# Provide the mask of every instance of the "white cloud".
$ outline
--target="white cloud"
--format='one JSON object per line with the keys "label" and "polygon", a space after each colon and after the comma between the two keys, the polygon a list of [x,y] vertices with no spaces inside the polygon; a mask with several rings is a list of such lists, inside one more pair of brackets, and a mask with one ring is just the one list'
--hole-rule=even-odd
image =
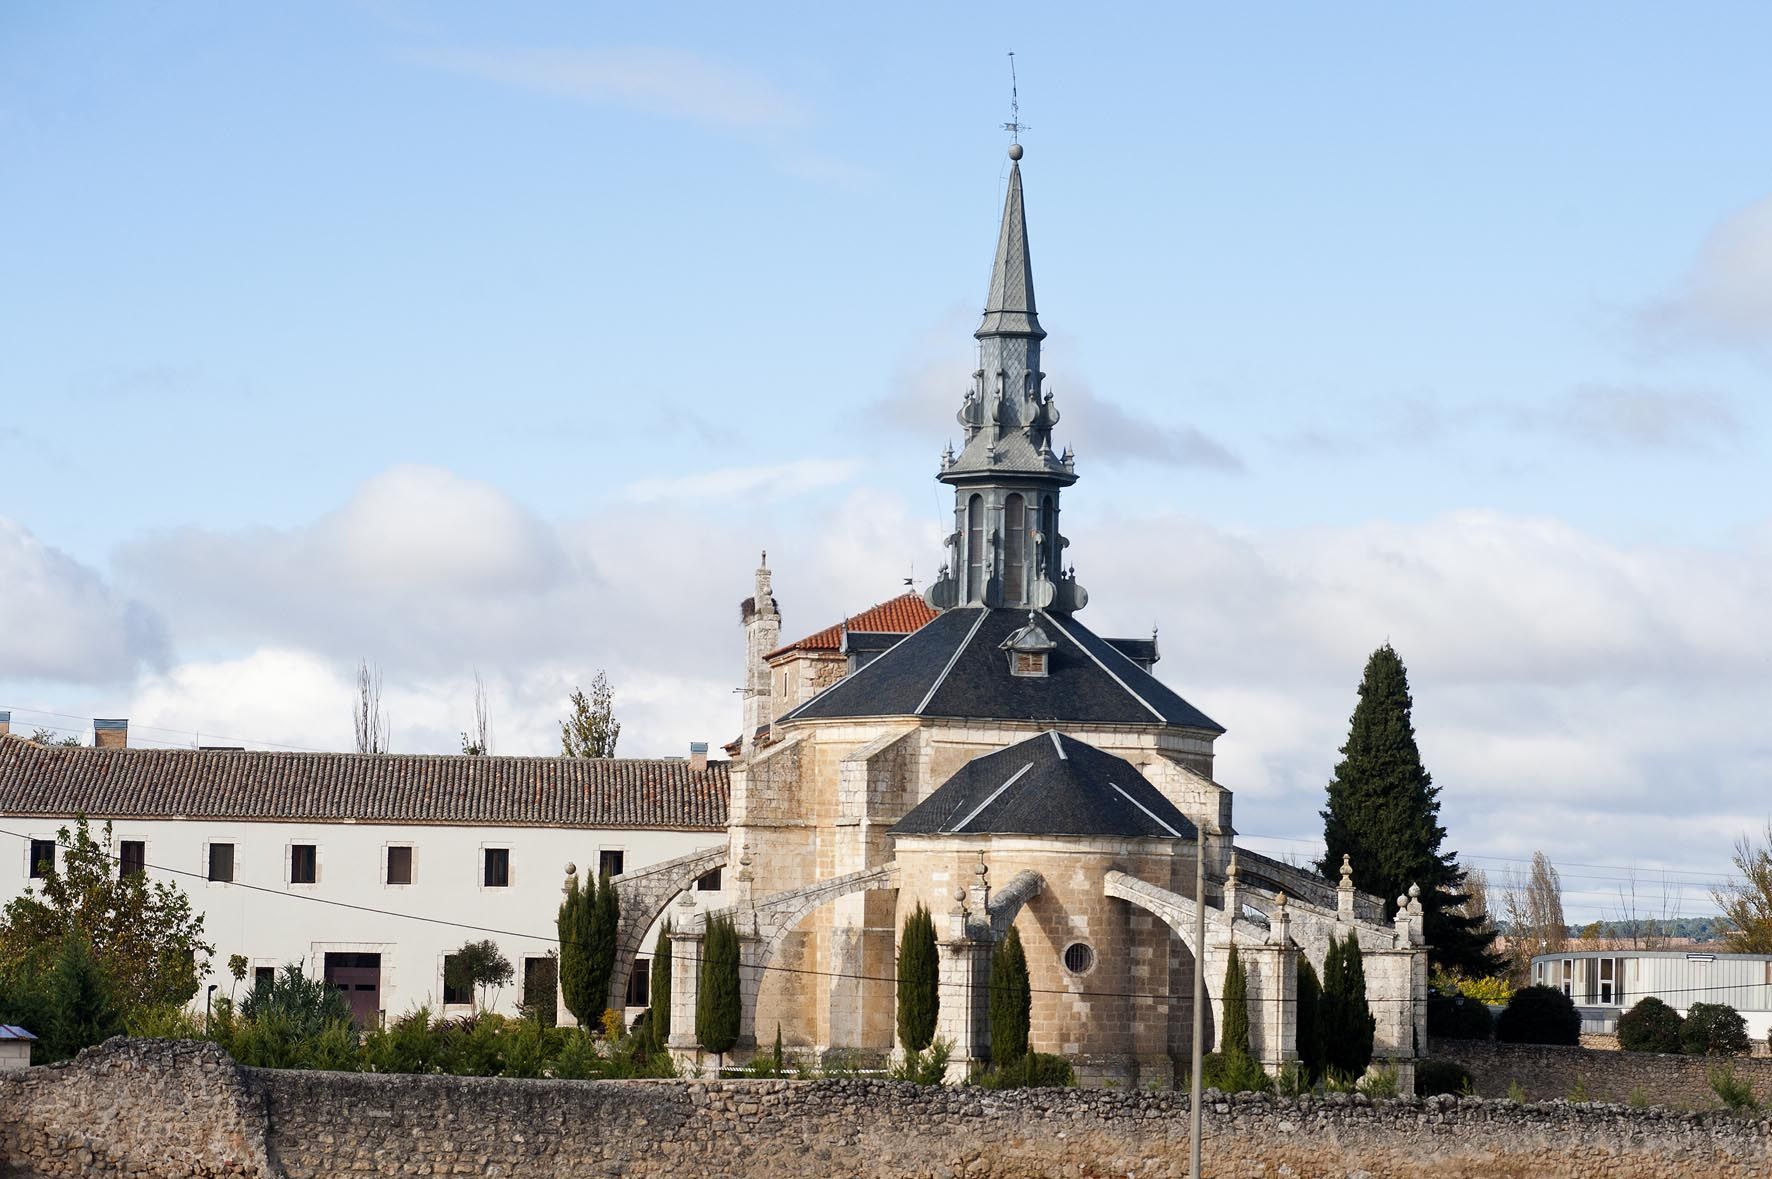
{"label": "white cloud", "polygon": [[1772,348],[1772,196],[1767,196],[1724,219],[1705,237],[1679,291],[1673,297],[1647,307],[1640,316],[1640,326],[1652,341],[1684,336],[1757,351]]}
{"label": "white cloud", "polygon": [[686,475],[648,478],[627,484],[620,491],[621,498],[638,503],[650,503],[667,500],[714,501],[737,496],[783,499],[850,481],[860,472],[863,463],[849,459],[802,459],[779,464],[723,468]]}
{"label": "white cloud", "polygon": [[690,51],[662,48],[626,47],[595,49],[421,50],[403,54],[407,60],[496,82],[587,102],[620,104],[641,111],[730,129],[753,130],[796,127],[807,121],[802,105],[762,78]]}
{"label": "white cloud", "polygon": [[166,639],[160,619],[147,606],[116,591],[100,574],[42,542],[16,522],[0,516],[0,673],[12,680],[37,679],[84,683],[126,680],[143,664],[156,664],[166,655]]}

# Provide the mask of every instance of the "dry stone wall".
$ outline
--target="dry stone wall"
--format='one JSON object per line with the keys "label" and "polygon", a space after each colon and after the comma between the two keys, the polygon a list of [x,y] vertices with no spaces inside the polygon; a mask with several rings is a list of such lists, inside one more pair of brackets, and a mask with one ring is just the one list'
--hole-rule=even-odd
{"label": "dry stone wall", "polygon": [[[264,1176],[407,1175],[719,1177],[966,1177],[970,1179],[1186,1175],[1188,1107],[1181,1093],[1086,1090],[987,1091],[863,1081],[579,1082],[240,1070],[213,1048],[143,1040],[94,1050],[68,1066],[0,1080],[0,1175]],[[1204,1150],[1207,1173],[1218,1179],[1442,1179],[1578,1176],[1734,1179],[1772,1170],[1772,1123],[1711,1115],[1559,1103],[1521,1107],[1505,1101],[1445,1098],[1383,1102],[1345,1096],[1299,1101],[1244,1095],[1208,1101]]]}
{"label": "dry stone wall", "polygon": [[1663,1105],[1685,1109],[1714,1109],[1722,1106],[1710,1084],[1708,1071],[1723,1064],[1752,1084],[1757,1099],[1772,1106],[1772,1058],[1745,1056],[1726,1059],[1624,1051],[1584,1047],[1514,1044],[1483,1041],[1435,1039],[1430,1043],[1432,1057],[1456,1061],[1471,1071],[1477,1094],[1489,1097],[1505,1096],[1516,1083],[1531,1101],[1545,1101],[1578,1095],[1593,1101]]}

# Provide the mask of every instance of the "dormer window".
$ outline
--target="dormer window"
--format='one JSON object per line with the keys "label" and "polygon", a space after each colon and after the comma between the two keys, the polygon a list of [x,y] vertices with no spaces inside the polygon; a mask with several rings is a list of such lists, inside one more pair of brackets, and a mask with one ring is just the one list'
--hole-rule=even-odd
{"label": "dormer window", "polygon": [[999,647],[1008,654],[1010,673],[1015,676],[1046,677],[1049,673],[1049,658],[1056,645],[1039,625],[1034,612],[1030,611],[1026,625],[1013,632]]}

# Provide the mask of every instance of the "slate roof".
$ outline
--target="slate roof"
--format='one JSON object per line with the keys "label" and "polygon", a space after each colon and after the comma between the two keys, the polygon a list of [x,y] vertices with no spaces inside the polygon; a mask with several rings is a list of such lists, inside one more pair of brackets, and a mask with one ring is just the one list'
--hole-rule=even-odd
{"label": "slate roof", "polygon": [[82,813],[94,818],[187,818],[330,822],[342,821],[718,831],[726,826],[729,801],[728,764],[715,761],[698,771],[686,760],[588,759],[529,757],[43,747],[15,736],[0,737],[0,814],[64,816]]}
{"label": "slate roof", "polygon": [[888,716],[1041,721],[1059,724],[1165,724],[1221,733],[1223,728],[1073,617],[1036,610],[1042,627],[1057,645],[1050,655],[1047,677],[1010,676],[1007,655],[997,648],[1014,631],[1027,624],[1025,609],[973,607],[949,609],[865,666],[784,715],[780,721]]}
{"label": "slate roof", "polygon": [[918,593],[908,592],[897,597],[875,605],[847,619],[768,653],[765,658],[770,659],[798,650],[842,651],[843,632],[903,635],[916,631],[933,619],[938,613],[927,605]]}
{"label": "slate roof", "polygon": [[1015,834],[1138,837],[1197,839],[1196,827],[1129,762],[1053,729],[970,762],[891,828],[894,835],[939,834]]}

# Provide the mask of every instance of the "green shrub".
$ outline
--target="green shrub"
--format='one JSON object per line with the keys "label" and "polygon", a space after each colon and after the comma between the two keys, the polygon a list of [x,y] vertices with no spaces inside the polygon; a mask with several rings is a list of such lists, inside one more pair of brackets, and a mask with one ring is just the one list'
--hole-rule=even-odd
{"label": "green shrub", "polygon": [[1313,1085],[1322,1076],[1325,1060],[1320,1011],[1321,1001],[1321,988],[1317,973],[1307,957],[1301,954],[1298,959],[1297,972],[1297,1010],[1295,1026],[1295,1046],[1307,1085]]}
{"label": "green shrub", "polygon": [[1489,1040],[1493,1034],[1494,1017],[1486,1003],[1461,995],[1431,995],[1427,1002],[1427,1025],[1430,1038]]}
{"label": "green shrub", "polygon": [[1525,1104],[1528,1100],[1528,1093],[1516,1078],[1509,1081],[1507,1092],[1508,1099],[1516,1104]]}
{"label": "green shrub", "polygon": [[1581,1020],[1571,999],[1559,990],[1545,985],[1533,985],[1518,990],[1496,1022],[1495,1037],[1500,1042],[1575,1045],[1579,1043]]}
{"label": "green shrub", "polygon": [[438,1039],[431,1028],[431,1012],[421,1005],[381,1027],[368,1032],[363,1045],[363,1065],[365,1070],[380,1073],[429,1073],[438,1071],[437,1061],[439,1050]]}
{"label": "green shrub", "polygon": [[1305,1096],[1313,1091],[1314,1082],[1307,1067],[1300,1061],[1288,1061],[1281,1066],[1273,1078],[1274,1091],[1283,1097],[1294,1098]]}
{"label": "green shrub", "polygon": [[890,1078],[928,1086],[942,1085],[945,1081],[952,1048],[949,1041],[941,1039],[932,1040],[928,1050],[919,1052],[907,1051],[902,1061],[890,1070]]}
{"label": "green shrub", "polygon": [[1683,1051],[1681,1035],[1684,1021],[1676,1011],[1660,999],[1651,996],[1644,998],[1620,1016],[1617,1031],[1620,1047],[1628,1051],[1667,1053],[1677,1053]]}
{"label": "green shrub", "polygon": [[256,985],[240,1004],[240,1016],[252,1024],[271,1016],[280,1021],[280,1034],[287,1034],[297,1040],[305,1040],[319,1035],[328,1023],[351,1020],[351,1010],[342,993],[323,981],[306,977],[298,963],[287,963],[270,980]]}
{"label": "green shrub", "polygon": [[1399,1094],[1399,1076],[1396,1068],[1388,1065],[1373,1069],[1357,1082],[1356,1091],[1370,1098],[1396,1098]]}
{"label": "green shrub", "polygon": [[1688,1008],[1681,1034],[1681,1044],[1685,1053],[1695,1055],[1726,1056],[1744,1054],[1750,1049],[1750,1043],[1743,1018],[1734,1008],[1726,1004],[1694,1003]]}
{"label": "green shrub", "polygon": [[1355,932],[1350,931],[1344,943],[1331,942],[1325,962],[1323,994],[1320,1005],[1326,1069],[1350,1077],[1359,1077],[1371,1062],[1376,1023],[1366,999],[1362,953]]}
{"label": "green shrub", "polygon": [[1737,1077],[1731,1064],[1721,1064],[1708,1069],[1708,1080],[1713,1090],[1729,1110],[1742,1113],[1757,1111],[1760,1106],[1754,1095],[1751,1081],[1744,1077]]}
{"label": "green shrub", "polygon": [[1214,1053],[1204,1055],[1202,1062],[1202,1086],[1228,1093],[1241,1092],[1267,1092],[1273,1087],[1273,1080],[1260,1065],[1245,1052]]}
{"label": "green shrub", "polygon": [[1449,1094],[1464,1094],[1474,1089],[1474,1077],[1468,1068],[1454,1061],[1430,1058],[1418,1061],[1416,1067],[1415,1094],[1422,1097]]}
{"label": "green shrub", "polygon": [[731,917],[725,914],[714,914],[708,919],[702,945],[695,1028],[697,1039],[704,1049],[722,1056],[737,1043],[741,1016],[739,941]]}
{"label": "green shrub", "polygon": [[192,1040],[205,1038],[204,1024],[202,1019],[183,1006],[167,1004],[138,1007],[126,1014],[124,1021],[125,1033],[132,1037]]}
{"label": "green shrub", "polygon": [[333,1021],[324,1026],[319,1033],[303,1042],[297,1050],[299,1067],[316,1070],[354,1072],[360,1070],[360,1047],[358,1034],[348,1021]]}
{"label": "green shrub", "polygon": [[983,1088],[990,1089],[1074,1087],[1076,1083],[1074,1069],[1068,1060],[1062,1056],[1033,1052],[1029,1052],[1007,1066],[993,1068],[975,1077],[973,1083]]}
{"label": "green shrub", "polygon": [[43,987],[47,1027],[39,1030],[48,1060],[60,1060],[74,1055],[81,1049],[125,1032],[123,1009],[115,983],[94,954],[90,942],[78,928],[63,937]]}
{"label": "green shrub", "polygon": [[579,1080],[601,1078],[607,1071],[606,1063],[597,1050],[596,1040],[591,1034],[581,1028],[562,1029],[561,1045],[553,1062],[552,1074],[557,1078]]}
{"label": "green shrub", "polygon": [[1031,992],[1025,956],[1018,930],[1011,926],[1005,939],[999,943],[993,954],[989,981],[989,1013],[992,1060],[993,1068],[1001,1072],[1022,1058],[1028,1051],[1031,1005]]}
{"label": "green shrub", "polygon": [[905,920],[897,964],[897,1030],[900,1043],[907,1053],[919,1053],[931,1046],[936,1029],[939,1003],[936,937],[932,917],[925,906],[919,902]]}

